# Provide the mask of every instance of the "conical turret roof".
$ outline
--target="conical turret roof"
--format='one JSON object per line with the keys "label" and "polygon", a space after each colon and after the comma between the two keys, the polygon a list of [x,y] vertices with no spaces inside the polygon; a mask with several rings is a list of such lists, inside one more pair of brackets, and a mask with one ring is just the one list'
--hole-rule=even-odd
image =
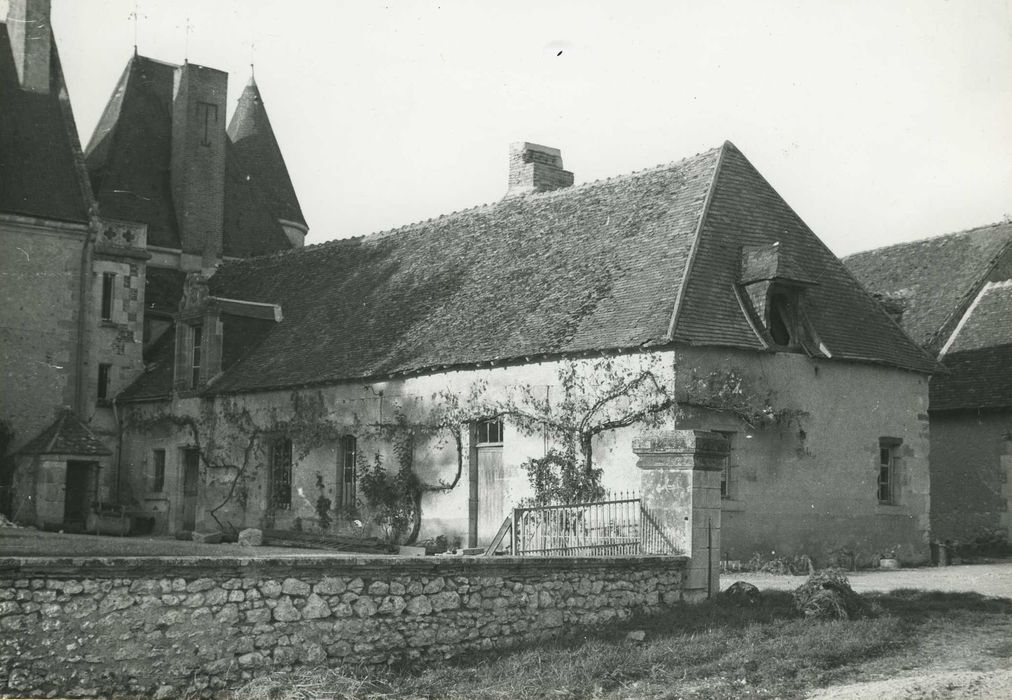
{"label": "conical turret roof", "polygon": [[295,222],[306,226],[305,220],[282,154],[277,142],[259,90],[254,78],[251,77],[240,97],[227,132],[233,144],[240,166],[245,170],[245,174],[269,199],[270,206],[277,218]]}

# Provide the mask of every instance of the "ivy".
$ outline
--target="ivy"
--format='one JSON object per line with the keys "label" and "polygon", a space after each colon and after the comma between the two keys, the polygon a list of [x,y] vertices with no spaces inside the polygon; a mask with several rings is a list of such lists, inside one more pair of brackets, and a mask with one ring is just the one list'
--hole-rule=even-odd
{"label": "ivy", "polygon": [[808,414],[802,410],[783,407],[778,408],[774,406],[775,394],[771,389],[758,390],[747,381],[743,372],[737,368],[714,370],[702,376],[693,370],[687,383],[683,404],[732,415],[753,429],[758,430],[776,426],[788,426]]}

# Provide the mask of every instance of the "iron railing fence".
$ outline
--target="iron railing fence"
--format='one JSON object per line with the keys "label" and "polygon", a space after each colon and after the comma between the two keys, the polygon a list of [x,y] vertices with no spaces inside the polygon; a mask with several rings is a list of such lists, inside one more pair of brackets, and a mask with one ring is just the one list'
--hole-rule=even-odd
{"label": "iron railing fence", "polygon": [[641,498],[633,492],[608,493],[602,501],[555,505],[529,506],[514,509],[511,517],[507,519],[487,553],[491,554],[503,548],[516,556],[615,556],[644,554],[671,555],[680,553],[644,506]]}

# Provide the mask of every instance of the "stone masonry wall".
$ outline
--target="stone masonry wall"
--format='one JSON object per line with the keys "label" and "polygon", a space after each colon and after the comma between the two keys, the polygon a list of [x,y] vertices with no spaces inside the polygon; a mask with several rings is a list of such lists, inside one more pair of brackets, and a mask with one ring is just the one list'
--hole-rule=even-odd
{"label": "stone masonry wall", "polygon": [[637,557],[608,559],[426,558],[301,557],[265,559],[0,559],[0,694],[82,696],[107,695],[206,696],[270,670],[353,664],[384,664],[393,660],[440,660],[471,651],[503,648],[563,635],[706,594],[683,588],[684,557]]}

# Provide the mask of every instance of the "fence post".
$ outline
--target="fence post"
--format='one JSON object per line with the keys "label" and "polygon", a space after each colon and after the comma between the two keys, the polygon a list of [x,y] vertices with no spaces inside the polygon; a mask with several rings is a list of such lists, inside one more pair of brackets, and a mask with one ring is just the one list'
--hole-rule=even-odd
{"label": "fence post", "polygon": [[687,600],[706,598],[719,592],[719,562],[721,521],[720,478],[724,457],[729,449],[728,441],[721,434],[698,430],[676,430],[649,433],[633,440],[633,451],[638,457],[637,465],[641,470],[641,490],[643,506],[669,541],[690,558],[684,575],[683,592]]}

